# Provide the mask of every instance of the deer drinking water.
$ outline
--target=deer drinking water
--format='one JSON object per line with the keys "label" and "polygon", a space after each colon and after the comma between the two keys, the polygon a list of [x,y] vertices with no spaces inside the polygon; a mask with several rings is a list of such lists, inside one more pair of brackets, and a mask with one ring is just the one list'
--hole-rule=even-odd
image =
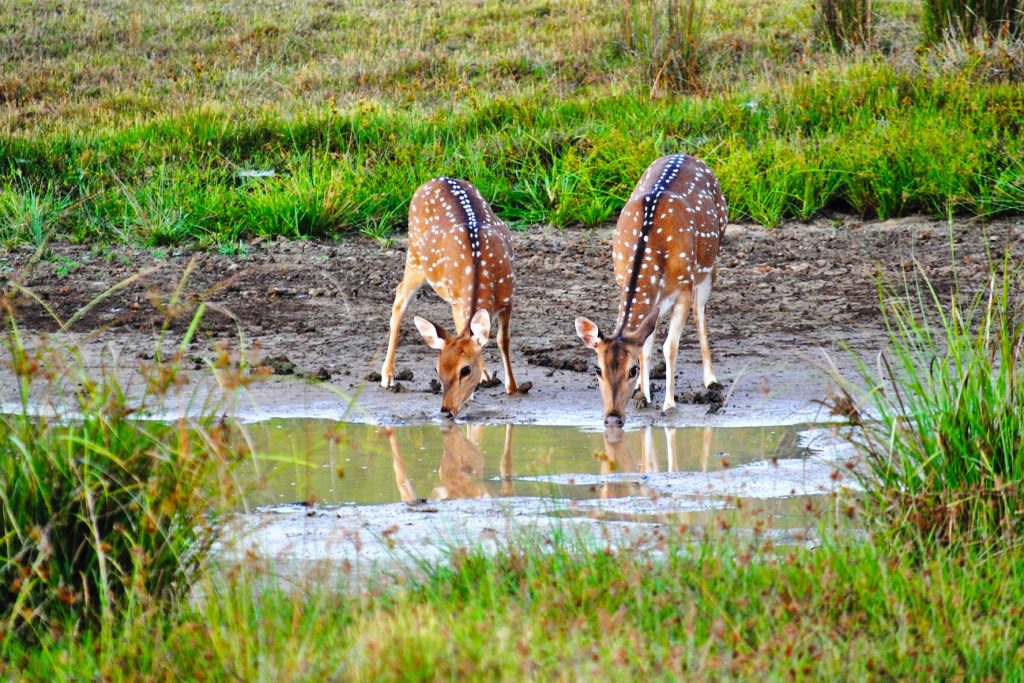
{"label": "deer drinking water", "polygon": [[613,243],[613,261],[616,281],[621,293],[615,332],[605,336],[595,323],[584,317],[575,319],[576,332],[586,345],[597,352],[599,382],[607,427],[622,427],[626,405],[635,385],[641,390],[644,402],[650,402],[650,364],[655,331],[660,315],[670,312],[670,323],[663,349],[666,363],[666,385],[663,412],[675,407],[674,376],[679,340],[688,312],[692,307],[702,355],[704,386],[715,384],[704,309],[716,275],[716,259],[727,222],[727,208],[718,181],[706,164],[691,156],[679,154],[660,157],[647,168],[619,216]]}
{"label": "deer drinking water", "polygon": [[381,371],[381,386],[388,388],[394,385],[394,361],[401,319],[411,298],[423,283],[427,282],[439,296],[451,305],[456,332],[452,334],[439,325],[417,316],[414,322],[428,346],[440,352],[436,366],[443,392],[441,415],[445,418],[454,418],[482,380],[491,378],[485,367],[482,351],[489,339],[492,320],[497,321],[497,340],[504,367],[506,393],[527,392],[530,383],[518,386],[514,377],[509,356],[510,336],[509,326],[514,285],[512,244],[509,229],[496,215],[477,189],[467,181],[443,177],[428,181],[415,192],[410,205],[408,233],[408,250],[403,280],[398,286],[391,316],[388,348]]}

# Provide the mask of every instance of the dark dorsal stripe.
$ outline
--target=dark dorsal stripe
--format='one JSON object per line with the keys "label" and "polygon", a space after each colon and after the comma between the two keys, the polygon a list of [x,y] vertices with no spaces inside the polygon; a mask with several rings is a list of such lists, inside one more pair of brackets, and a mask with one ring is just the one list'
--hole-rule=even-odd
{"label": "dark dorsal stripe", "polygon": [[[635,243],[633,261],[629,281],[625,295],[625,304],[621,319],[614,337],[620,338],[626,333],[643,261],[659,203],[671,182],[675,179],[686,157],[682,154],[671,155],[651,190],[642,196],[643,207],[640,234]],[[659,302],[655,301],[653,305],[657,306]]]}
{"label": "dark dorsal stripe", "polygon": [[480,285],[480,266],[481,250],[480,227],[477,210],[474,208],[472,200],[469,194],[458,180],[446,176],[438,179],[447,185],[453,197],[462,211],[464,218],[463,223],[466,229],[470,247],[472,267],[472,285],[467,322],[471,320],[477,309]]}

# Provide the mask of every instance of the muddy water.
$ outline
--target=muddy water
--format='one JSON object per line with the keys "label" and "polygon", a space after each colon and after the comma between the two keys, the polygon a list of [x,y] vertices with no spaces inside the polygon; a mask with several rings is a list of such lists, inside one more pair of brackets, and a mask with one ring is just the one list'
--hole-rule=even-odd
{"label": "muddy water", "polygon": [[[425,502],[464,498],[531,497],[576,501],[672,495],[673,485],[687,482],[686,473],[694,475],[690,485],[678,487],[683,498],[703,495],[782,499],[792,497],[770,485],[776,471],[787,477],[792,466],[801,467],[815,451],[806,426],[732,428],[707,427],[598,432],[565,427],[460,425],[444,428],[433,424],[383,429],[366,425],[302,419],[277,419],[245,426],[255,456],[238,471],[250,506],[301,502],[327,506]],[[741,481],[747,468],[767,464],[764,480],[751,486],[700,489],[705,477],[710,484],[732,472]],[[792,496],[820,495],[801,486]]]}
{"label": "muddy water", "polygon": [[841,517],[846,489],[855,489],[852,452],[824,426],[652,428],[599,431],[541,426],[424,425],[388,428],[320,420],[278,419],[240,426],[254,454],[236,473],[246,494],[246,512],[237,516],[221,549],[225,556],[257,554],[287,561],[340,563],[344,566],[397,562],[402,556],[443,559],[453,545],[475,544],[493,549],[520,533],[550,535],[569,528],[596,538],[626,539],[651,535],[666,524],[704,531],[721,528],[762,531],[783,542],[804,542],[824,516]]}

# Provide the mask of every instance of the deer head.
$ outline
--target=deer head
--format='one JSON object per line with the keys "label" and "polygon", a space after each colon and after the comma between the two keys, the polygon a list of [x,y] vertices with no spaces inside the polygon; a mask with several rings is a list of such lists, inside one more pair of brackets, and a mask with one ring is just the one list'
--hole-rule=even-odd
{"label": "deer head", "polygon": [[413,320],[428,346],[440,352],[436,365],[436,371],[442,386],[443,393],[440,414],[443,419],[454,419],[465,402],[471,398],[481,379],[483,365],[482,350],[488,341],[490,332],[490,316],[487,310],[481,309],[476,311],[467,327],[459,334],[453,335],[437,324],[418,316]]}
{"label": "deer head", "polygon": [[594,322],[584,317],[578,317],[575,321],[576,332],[586,346],[595,350],[597,357],[597,375],[604,408],[604,424],[610,428],[620,428],[624,425],[626,407],[639,375],[639,359],[643,345],[658,323],[658,311],[656,307],[641,323],[636,330],[622,333],[614,337],[605,337]]}

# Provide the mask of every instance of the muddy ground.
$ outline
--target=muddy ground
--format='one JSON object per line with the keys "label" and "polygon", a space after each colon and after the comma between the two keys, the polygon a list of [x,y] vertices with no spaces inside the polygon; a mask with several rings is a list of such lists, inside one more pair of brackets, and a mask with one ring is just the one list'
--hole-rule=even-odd
{"label": "muddy ground", "polygon": [[[2,276],[28,287],[64,319],[113,286],[143,269],[148,273],[104,299],[56,339],[82,344],[90,363],[98,363],[105,350],[115,349],[122,368],[150,358],[162,317],[153,302],[165,302],[194,258],[194,267],[184,288],[190,301],[172,327],[180,334],[189,324],[189,308],[202,299],[210,304],[196,339],[187,350],[195,386],[210,376],[202,364],[222,341],[238,350],[240,334],[252,356],[275,369],[272,378],[252,384],[240,411],[247,415],[311,415],[340,417],[348,408],[342,394],[358,393],[358,407],[347,418],[392,424],[433,419],[440,402],[432,387],[434,354],[424,345],[411,320],[415,313],[450,325],[450,310],[428,289],[421,290],[404,319],[396,366],[403,380],[398,394],[364,379],[381,367],[394,289],[401,277],[405,256],[404,238],[384,247],[371,239],[353,237],[338,241],[267,241],[248,244],[242,254],[51,244],[44,259],[25,249],[0,257]],[[718,411],[702,402],[700,358],[692,325],[688,324],[681,341],[677,379],[680,408],[666,417],[656,408],[632,411],[630,424],[649,422],[733,424],[799,422],[823,416],[818,401],[828,393],[829,381],[816,367],[826,351],[847,372],[853,367],[842,345],[873,357],[885,342],[875,283],[879,269],[888,277],[901,277],[916,258],[942,292],[953,283],[952,243],[960,283],[970,290],[982,287],[987,273],[986,253],[1011,248],[1017,258],[1024,256],[1024,219],[958,222],[952,227],[921,217],[874,223],[841,216],[767,230],[754,225],[730,225],[719,261],[719,276],[710,300],[708,316],[716,372],[728,399]],[[605,326],[613,324],[617,302],[610,257],[611,229],[558,231],[535,226],[515,235],[517,286],[513,319],[513,361],[519,381],[534,383],[530,395],[506,397],[501,386],[480,390],[463,416],[476,420],[598,425],[601,418],[592,351],[583,347],[573,332],[573,317],[584,314]],[[14,297],[19,324],[32,336],[58,328],[42,307],[23,294]],[[6,370],[2,399],[13,399],[14,387]],[[501,369],[497,349],[488,348],[489,367]],[[660,407],[664,381],[654,381],[654,404]],[[317,377],[339,394],[310,382]]]}

